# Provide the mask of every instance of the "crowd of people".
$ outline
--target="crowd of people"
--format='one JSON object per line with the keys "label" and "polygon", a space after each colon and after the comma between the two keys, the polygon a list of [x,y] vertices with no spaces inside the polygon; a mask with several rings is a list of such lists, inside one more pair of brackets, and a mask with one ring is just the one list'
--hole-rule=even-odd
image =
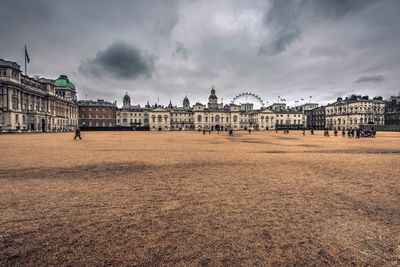
{"label": "crowd of people", "polygon": [[[346,130],[344,129],[341,130],[342,137],[346,137],[346,133],[348,138],[354,138],[369,137],[373,138],[376,137],[376,131],[374,128],[370,129],[362,129],[358,128],[356,129],[350,128]],[[78,139],[76,138],[82,139],[81,136],[81,130],[78,126],[75,130],[75,135],[74,140]],[[323,133],[325,137],[329,137],[330,135],[330,130],[326,128],[323,132]],[[202,131],[204,136],[208,131],[208,135],[209,134],[213,133],[211,129],[203,129]],[[227,129],[229,136],[233,137],[234,132],[233,129]],[[334,136],[338,136],[339,132],[336,128],[333,132]],[[289,129],[285,128],[287,129],[283,129],[283,133],[285,134],[289,134]],[[303,136],[307,135],[306,134],[306,130],[304,128],[302,131]],[[314,135],[314,129],[311,129],[310,132],[311,135]],[[247,133],[251,134],[252,130],[250,128]],[[280,129],[275,129],[276,133],[278,133]],[[218,130],[218,135],[220,131]],[[199,128],[199,132],[201,131]]]}
{"label": "crowd of people", "polygon": [[[342,137],[346,137],[346,134],[348,138],[354,138],[369,137],[373,138],[376,137],[376,131],[374,128],[370,129],[365,129],[355,128],[357,129],[351,128],[346,129],[348,130],[342,129],[342,132],[341,130]],[[329,137],[330,135],[330,131],[329,129],[325,129],[324,132],[324,136]],[[338,136],[339,132],[336,128],[333,132],[334,136]]]}

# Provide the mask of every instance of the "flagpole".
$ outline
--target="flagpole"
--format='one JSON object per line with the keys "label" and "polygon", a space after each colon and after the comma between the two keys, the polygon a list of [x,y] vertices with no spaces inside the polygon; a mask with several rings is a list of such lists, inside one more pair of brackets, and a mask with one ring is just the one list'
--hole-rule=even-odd
{"label": "flagpole", "polygon": [[25,60],[25,75],[27,75],[27,60],[26,53],[27,49],[25,44],[24,58]]}

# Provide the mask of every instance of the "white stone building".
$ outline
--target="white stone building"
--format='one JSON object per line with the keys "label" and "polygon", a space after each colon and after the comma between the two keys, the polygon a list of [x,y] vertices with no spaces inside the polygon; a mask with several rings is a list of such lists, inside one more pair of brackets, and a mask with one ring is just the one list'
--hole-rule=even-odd
{"label": "white stone building", "polygon": [[48,131],[71,130],[75,128],[78,124],[78,110],[75,85],[70,81],[66,75],[61,75],[58,79],[54,80],[36,77],[32,77],[22,74],[20,67],[17,63],[0,59],[0,129],[3,131],[38,131],[43,132]]}
{"label": "white stone building", "polygon": [[148,104],[144,107],[136,106],[132,106],[130,97],[126,94],[123,100],[123,107],[117,110],[117,126],[128,127],[146,127],[150,130],[162,131],[167,130],[212,130],[221,131],[230,129],[239,130],[269,130],[289,128],[294,129],[302,129],[305,122],[304,112],[293,109],[287,109],[284,103],[274,104],[267,108],[253,109],[253,103],[245,103],[240,105],[230,104],[224,105],[218,101],[214,87],[212,87],[207,106],[197,102],[191,108],[189,100],[186,95],[183,101],[181,107],[173,106],[171,102],[167,107],[156,105],[151,106]]}
{"label": "white stone building", "polygon": [[385,123],[384,118],[385,104],[381,97],[371,99],[367,96],[359,96],[353,95],[345,99],[340,98],[334,103],[327,105],[325,109],[326,125],[327,128],[341,130],[351,128],[359,128],[365,125],[384,125]]}

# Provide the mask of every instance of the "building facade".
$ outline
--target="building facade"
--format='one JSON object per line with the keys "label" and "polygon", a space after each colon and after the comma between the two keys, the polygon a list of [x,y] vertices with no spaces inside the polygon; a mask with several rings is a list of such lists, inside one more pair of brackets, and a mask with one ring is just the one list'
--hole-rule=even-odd
{"label": "building facade", "polygon": [[393,96],[389,98],[386,102],[385,111],[385,124],[388,125],[393,125],[400,126],[400,94],[397,96]]}
{"label": "building facade", "polygon": [[310,110],[306,110],[305,112],[306,118],[306,125],[308,129],[321,130],[325,129],[326,125],[325,111],[325,107],[324,106],[322,107],[318,107]]}
{"label": "building facade", "polygon": [[117,108],[115,103],[108,102],[101,99],[96,100],[98,101],[88,100],[78,100],[79,114],[79,125],[85,127],[115,127],[117,119],[116,118],[116,112]]}
{"label": "building facade", "polygon": [[350,128],[360,128],[364,125],[384,125],[385,123],[384,119],[385,103],[381,97],[377,97],[370,100],[368,96],[353,95],[344,99],[338,98],[335,103],[329,104],[325,107],[325,112],[326,120],[325,124],[326,128],[340,130]]}
{"label": "building facade", "polygon": [[73,130],[78,124],[78,110],[75,85],[70,81],[66,75],[61,75],[58,79],[54,80],[37,77],[32,77],[22,74],[20,67],[17,63],[0,59],[0,129],[3,131],[34,131],[41,132],[54,131]]}
{"label": "building facade", "polygon": [[126,94],[123,98],[123,104],[122,108],[117,108],[116,113],[116,126],[125,127],[131,127],[135,128],[139,127],[148,128],[149,126],[149,113],[151,109],[150,105],[148,104],[144,107],[139,106],[141,105],[133,106],[131,104],[131,100],[130,96],[126,92]]}
{"label": "building facade", "polygon": [[304,112],[294,109],[288,109],[284,103],[274,104],[270,107],[258,109],[254,109],[252,103],[244,103],[239,105],[231,104],[224,104],[218,101],[215,88],[212,87],[207,105],[200,103],[195,103],[192,107],[186,95],[182,102],[182,106],[173,106],[171,102],[165,107],[157,104],[150,106],[148,102],[145,107],[135,106],[131,105],[131,99],[128,94],[124,95],[122,108],[117,109],[116,116],[117,121],[115,125],[123,127],[148,127],[149,130],[157,131],[174,130],[182,131],[187,130],[209,130],[222,131],[230,129],[237,130],[271,130],[288,128],[295,129],[303,129],[305,121]]}

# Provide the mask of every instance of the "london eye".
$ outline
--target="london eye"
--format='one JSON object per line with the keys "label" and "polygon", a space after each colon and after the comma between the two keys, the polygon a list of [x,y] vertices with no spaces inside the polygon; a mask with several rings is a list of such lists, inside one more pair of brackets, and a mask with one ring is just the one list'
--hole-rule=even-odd
{"label": "london eye", "polygon": [[252,103],[255,109],[256,108],[260,108],[265,106],[265,104],[261,97],[258,95],[254,93],[248,92],[244,92],[237,95],[232,99],[231,103],[234,104],[238,105],[248,103]]}

